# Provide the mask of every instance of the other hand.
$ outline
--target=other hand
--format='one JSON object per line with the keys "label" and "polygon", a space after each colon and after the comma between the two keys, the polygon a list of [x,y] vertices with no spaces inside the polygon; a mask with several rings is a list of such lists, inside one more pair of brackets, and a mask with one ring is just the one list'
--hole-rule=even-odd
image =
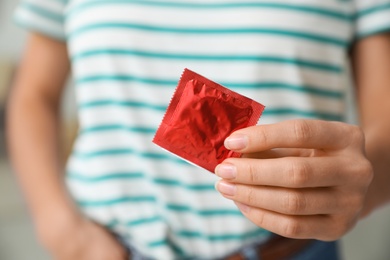
{"label": "other hand", "polygon": [[373,176],[373,172],[371,164],[365,156],[365,143],[363,131],[356,126],[338,122],[331,122],[316,120],[292,120],[274,124],[249,127],[235,132],[225,140],[225,146],[229,149],[243,154],[243,158],[229,158],[216,167],[216,174],[223,179],[216,184],[217,190],[225,197],[234,201],[245,216],[257,225],[280,235],[292,238],[312,238],[326,241],[335,240],[341,237],[355,225],[365,201],[365,195]]}
{"label": "other hand", "polygon": [[40,228],[38,225],[38,232],[40,240],[55,260],[108,260],[123,260],[128,259],[128,254],[125,249],[111,233],[103,227],[96,223],[81,216],[71,220],[68,219],[62,223],[56,223],[52,220],[42,224]]}

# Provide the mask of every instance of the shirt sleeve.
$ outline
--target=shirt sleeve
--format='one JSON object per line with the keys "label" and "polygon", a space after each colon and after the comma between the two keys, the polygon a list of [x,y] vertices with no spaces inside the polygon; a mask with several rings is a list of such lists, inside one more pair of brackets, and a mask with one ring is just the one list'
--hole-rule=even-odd
{"label": "shirt sleeve", "polygon": [[64,41],[66,38],[64,27],[64,11],[68,0],[22,0],[15,10],[14,17],[14,21],[19,25],[29,30],[43,34],[49,37]]}
{"label": "shirt sleeve", "polygon": [[390,0],[355,0],[356,11],[354,16],[355,20],[355,39],[363,38],[372,35],[381,33],[390,32]]}

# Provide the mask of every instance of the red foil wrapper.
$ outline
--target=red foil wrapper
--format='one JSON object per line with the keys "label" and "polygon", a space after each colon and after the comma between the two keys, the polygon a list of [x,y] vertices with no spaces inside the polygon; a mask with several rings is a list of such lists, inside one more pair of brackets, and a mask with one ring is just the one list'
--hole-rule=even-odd
{"label": "red foil wrapper", "polygon": [[215,167],[225,159],[231,157],[239,157],[242,155],[224,148],[224,141],[230,134],[239,129],[255,125],[263,112],[264,106],[248,98],[230,90],[192,71],[185,69],[161,124],[152,142],[184,159],[197,165],[211,172],[214,172]]}

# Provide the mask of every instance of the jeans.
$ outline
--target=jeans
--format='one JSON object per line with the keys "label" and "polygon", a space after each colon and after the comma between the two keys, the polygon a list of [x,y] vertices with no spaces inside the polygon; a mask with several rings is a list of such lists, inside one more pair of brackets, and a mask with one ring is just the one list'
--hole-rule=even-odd
{"label": "jeans", "polygon": [[[338,247],[338,242],[331,242],[315,241],[307,247],[295,255],[287,259],[274,259],[277,260],[340,260],[339,252]],[[245,247],[242,251],[245,256],[246,256],[245,260],[261,260],[259,256],[257,256],[255,247]],[[131,260],[150,260],[143,256],[136,250],[129,245],[123,245],[128,249]],[[164,258],[160,260],[165,260]]]}
{"label": "jeans", "polygon": [[[338,247],[338,242],[332,242],[314,241],[309,245],[305,248],[296,254],[288,258],[284,259],[274,259],[277,260],[338,260],[340,259]],[[257,254],[257,250],[256,246],[252,247],[250,246],[242,249],[241,252],[245,257],[245,260],[262,260]]]}
{"label": "jeans", "polygon": [[338,243],[336,242],[331,242],[315,241],[315,242],[305,249],[289,259],[287,260],[338,260],[340,259],[338,247]]}

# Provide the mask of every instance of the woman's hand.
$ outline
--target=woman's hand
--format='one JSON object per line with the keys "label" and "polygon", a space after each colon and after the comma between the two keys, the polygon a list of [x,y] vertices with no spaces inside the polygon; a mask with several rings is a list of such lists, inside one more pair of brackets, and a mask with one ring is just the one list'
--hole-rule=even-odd
{"label": "woman's hand", "polygon": [[51,219],[37,226],[40,240],[44,247],[47,249],[54,259],[59,260],[105,260],[109,259],[116,260],[124,260],[129,258],[128,254],[125,249],[111,233],[103,227],[81,216],[71,219],[66,219],[66,221],[58,219]]}
{"label": "woman's hand", "polygon": [[240,158],[229,158],[216,167],[216,174],[223,179],[215,185],[223,196],[234,201],[245,216],[257,225],[280,235],[292,238],[312,238],[322,240],[337,240],[353,227],[364,204],[366,191],[373,177],[372,167],[365,155],[365,142],[363,132],[356,126],[338,122],[330,122],[315,120],[293,120],[274,124],[250,127],[236,131],[225,141],[225,145],[228,149],[245,154]]}

